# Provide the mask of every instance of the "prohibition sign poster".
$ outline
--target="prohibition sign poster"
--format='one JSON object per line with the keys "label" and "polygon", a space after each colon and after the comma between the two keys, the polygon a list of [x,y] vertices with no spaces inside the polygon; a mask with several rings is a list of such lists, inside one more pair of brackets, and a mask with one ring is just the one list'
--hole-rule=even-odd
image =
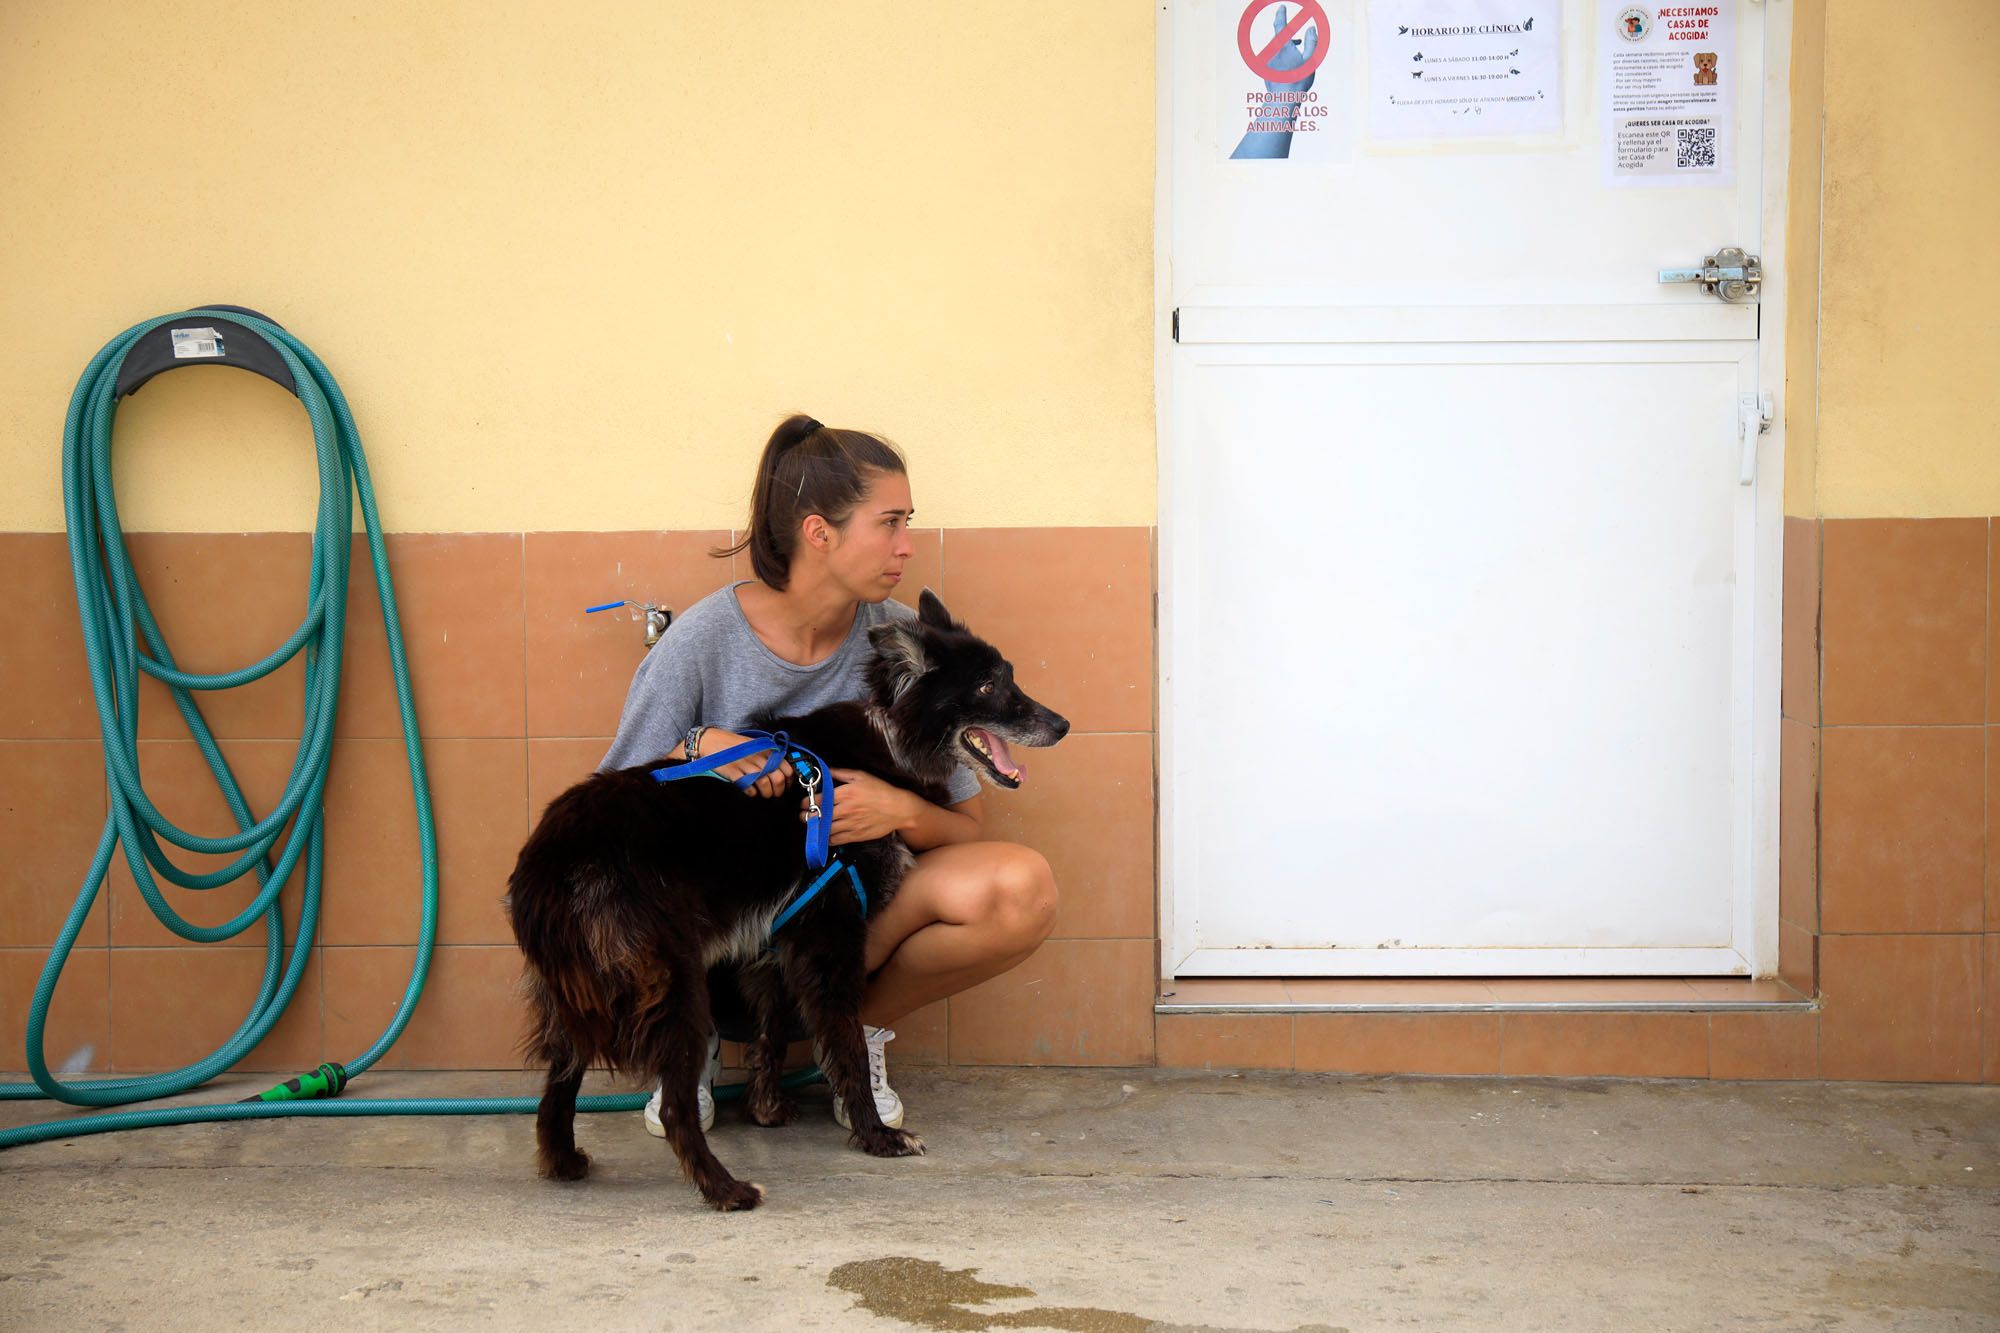
{"label": "prohibition sign poster", "polygon": [[1352,149],[1352,27],[1348,12],[1353,0],[1225,0],[1217,6],[1218,142],[1220,157],[1241,161],[1340,162],[1350,160]]}

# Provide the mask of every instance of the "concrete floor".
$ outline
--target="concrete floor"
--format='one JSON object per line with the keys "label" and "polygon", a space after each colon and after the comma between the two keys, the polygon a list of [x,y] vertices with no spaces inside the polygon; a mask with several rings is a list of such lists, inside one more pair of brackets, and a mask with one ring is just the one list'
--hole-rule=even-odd
{"label": "concrete floor", "polygon": [[[2000,1328],[2000,1087],[1375,1079],[1286,1074],[904,1069],[896,1078],[930,1156],[883,1162],[847,1149],[816,1088],[799,1125],[760,1131],[726,1104],[713,1139],[724,1162],[770,1191],[762,1210],[725,1217],[706,1210],[635,1115],[585,1117],[578,1138],[596,1159],[590,1181],[556,1186],[533,1176],[528,1117],[318,1120],[159,1129],[38,1145],[0,1154],[0,1328],[308,1326],[343,1317],[366,1327],[1047,1329],[1606,1328]],[[355,1096],[478,1095],[532,1090],[527,1075],[376,1074],[356,1083]],[[0,1102],[0,1123],[43,1119],[46,1105]]]}

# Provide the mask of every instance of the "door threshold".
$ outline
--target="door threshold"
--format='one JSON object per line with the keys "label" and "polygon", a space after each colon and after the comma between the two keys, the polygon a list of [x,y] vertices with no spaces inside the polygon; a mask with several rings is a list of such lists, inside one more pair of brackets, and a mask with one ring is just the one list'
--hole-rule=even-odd
{"label": "door threshold", "polygon": [[1309,978],[1181,978],[1162,981],[1156,993],[1155,1013],[1478,1012],[1699,1012],[1799,1012],[1817,1009],[1817,1001],[1779,980],[1722,977],[1658,978]]}

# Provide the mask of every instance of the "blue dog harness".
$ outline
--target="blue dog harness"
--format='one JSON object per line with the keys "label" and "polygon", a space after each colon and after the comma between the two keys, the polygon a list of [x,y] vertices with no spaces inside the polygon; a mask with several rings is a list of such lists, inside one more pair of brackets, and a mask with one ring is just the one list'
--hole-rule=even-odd
{"label": "blue dog harness", "polygon": [[713,755],[649,771],[652,778],[661,783],[702,776],[721,777],[716,768],[761,754],[769,754],[761,768],[754,774],[728,780],[744,791],[789,759],[805,792],[807,819],[805,857],[808,867],[822,873],[773,920],[770,930],[772,937],[844,870],[865,918],[869,913],[869,901],[860,876],[852,865],[829,855],[830,826],[834,801],[834,788],[826,762],[815,753],[791,741],[787,733],[750,730],[741,734],[752,738]]}

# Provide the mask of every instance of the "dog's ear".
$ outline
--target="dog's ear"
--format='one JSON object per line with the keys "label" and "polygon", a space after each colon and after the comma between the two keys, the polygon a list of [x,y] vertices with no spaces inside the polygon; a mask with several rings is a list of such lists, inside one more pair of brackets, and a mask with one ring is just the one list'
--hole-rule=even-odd
{"label": "dog's ear", "polygon": [[898,621],[879,625],[870,630],[870,640],[879,661],[886,672],[893,698],[898,699],[928,670],[929,664],[922,633],[915,622]]}
{"label": "dog's ear", "polygon": [[921,622],[934,628],[945,630],[962,630],[963,626],[956,621],[935,593],[926,587],[919,596],[918,617]]}

